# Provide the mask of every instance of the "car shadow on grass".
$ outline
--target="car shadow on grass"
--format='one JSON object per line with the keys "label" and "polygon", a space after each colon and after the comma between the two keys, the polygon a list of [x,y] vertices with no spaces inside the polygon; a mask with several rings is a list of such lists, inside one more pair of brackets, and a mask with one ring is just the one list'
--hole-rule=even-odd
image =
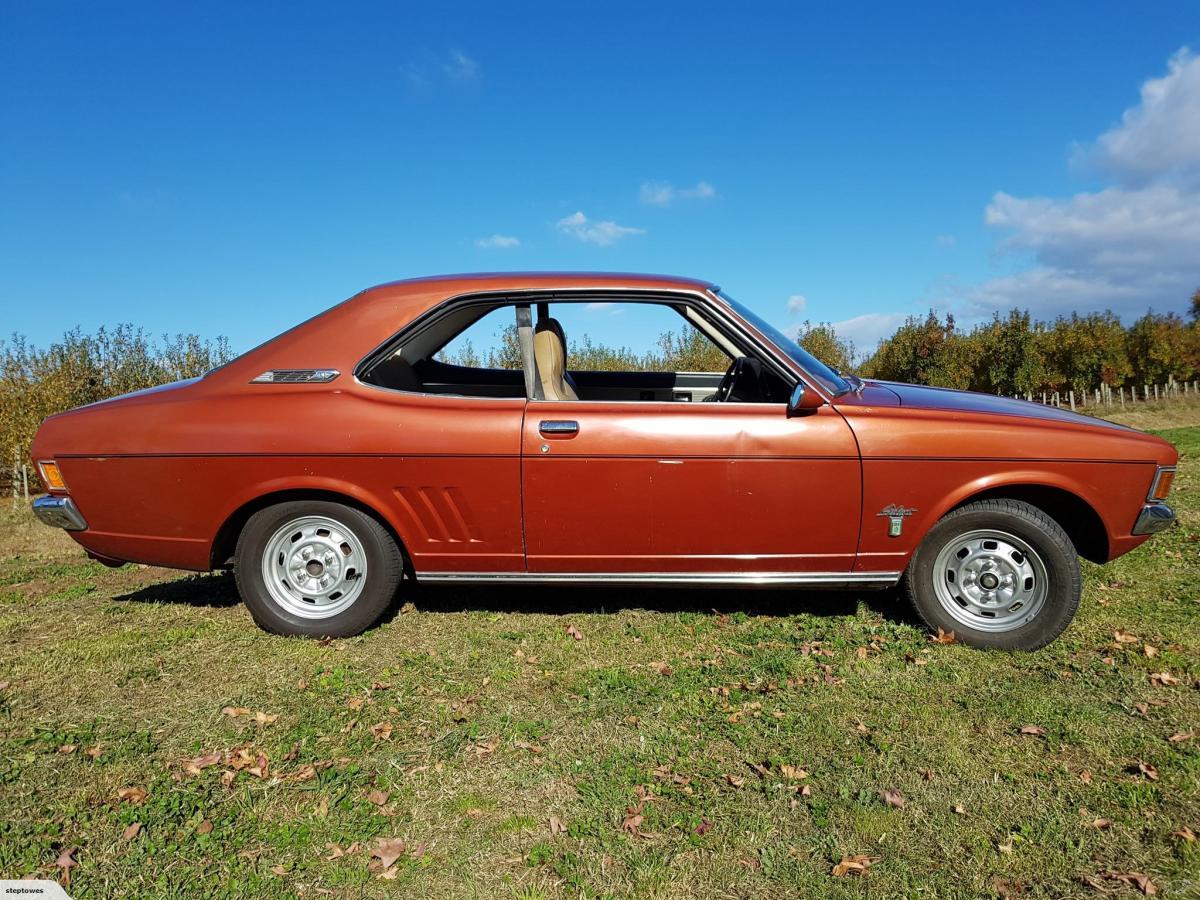
{"label": "car shadow on grass", "polygon": [[242,603],[232,573],[191,575],[173,580],[148,584],[131,591],[113,597],[113,601],[158,604],[170,603],[209,608],[228,608]]}
{"label": "car shadow on grass", "polygon": [[876,591],[803,591],[780,589],[686,588],[617,588],[561,585],[483,586],[449,586],[413,585],[402,587],[401,600],[409,602],[423,612],[456,612],[486,610],[498,612],[550,614],[603,613],[631,609],[644,609],[667,613],[691,612],[724,615],[739,612],[755,616],[778,616],[807,615],[831,617],[856,615],[860,601],[871,610],[890,620],[916,624],[911,608],[896,589]]}

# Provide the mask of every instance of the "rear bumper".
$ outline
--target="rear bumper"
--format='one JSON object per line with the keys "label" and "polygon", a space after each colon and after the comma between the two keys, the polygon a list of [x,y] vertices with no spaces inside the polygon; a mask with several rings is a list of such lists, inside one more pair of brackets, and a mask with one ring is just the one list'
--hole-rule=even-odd
{"label": "rear bumper", "polygon": [[71,531],[81,531],[87,529],[87,523],[70,497],[51,495],[47,494],[36,497],[32,504],[33,513],[45,524]]}
{"label": "rear bumper", "polygon": [[1175,520],[1175,513],[1166,503],[1149,503],[1144,505],[1138,516],[1131,533],[1135,535],[1149,535],[1158,533],[1170,527]]}

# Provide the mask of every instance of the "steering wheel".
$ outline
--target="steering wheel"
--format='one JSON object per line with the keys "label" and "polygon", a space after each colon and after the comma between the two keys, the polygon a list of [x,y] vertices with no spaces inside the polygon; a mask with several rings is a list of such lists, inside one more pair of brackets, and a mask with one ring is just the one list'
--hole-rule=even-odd
{"label": "steering wheel", "polygon": [[731,363],[714,393],[707,399],[712,402],[727,402],[739,380],[743,379],[747,369],[747,357],[742,356],[737,358]]}

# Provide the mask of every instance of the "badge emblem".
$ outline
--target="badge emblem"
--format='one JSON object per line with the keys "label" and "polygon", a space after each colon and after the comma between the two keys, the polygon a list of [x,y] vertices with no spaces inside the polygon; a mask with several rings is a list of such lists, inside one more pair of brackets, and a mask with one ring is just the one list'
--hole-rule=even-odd
{"label": "badge emblem", "polygon": [[901,536],[904,519],[914,514],[917,510],[913,508],[908,508],[901,505],[890,504],[877,513],[877,517],[884,517],[889,520],[888,537],[896,537]]}

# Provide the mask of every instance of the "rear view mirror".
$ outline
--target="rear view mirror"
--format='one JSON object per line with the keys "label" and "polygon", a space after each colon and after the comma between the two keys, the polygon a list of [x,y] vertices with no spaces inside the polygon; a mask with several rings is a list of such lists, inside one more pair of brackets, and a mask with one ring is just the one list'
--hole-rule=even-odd
{"label": "rear view mirror", "polygon": [[787,407],[787,418],[810,414],[825,404],[823,398],[814,391],[810,390],[803,382],[799,382],[792,391]]}

